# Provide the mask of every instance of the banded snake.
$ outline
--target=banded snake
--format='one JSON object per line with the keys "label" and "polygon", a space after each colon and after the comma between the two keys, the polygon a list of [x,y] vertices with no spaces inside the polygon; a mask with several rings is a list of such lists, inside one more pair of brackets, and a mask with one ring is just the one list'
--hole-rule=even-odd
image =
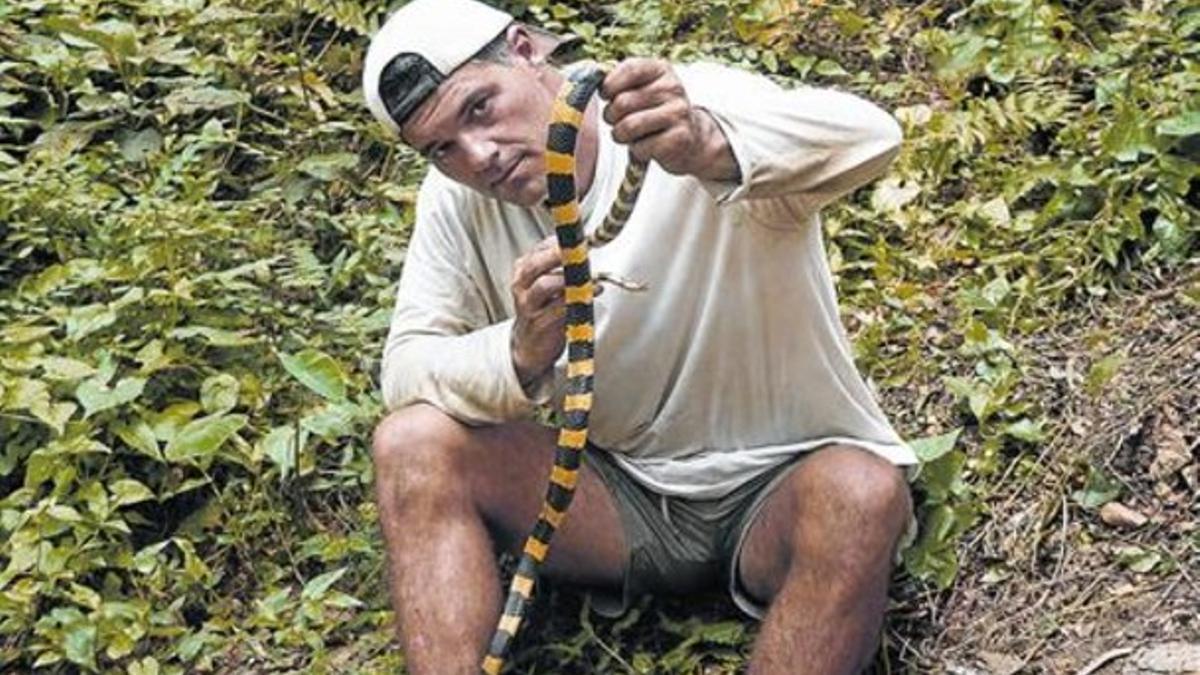
{"label": "banded snake", "polygon": [[576,144],[589,100],[602,82],[606,71],[594,66],[574,74],[565,81],[553,105],[548,132],[546,157],[547,203],[554,221],[565,281],[567,370],[566,391],[562,406],[563,417],[547,493],[537,521],[527,539],[515,571],[500,618],[481,666],[483,674],[499,674],[530,604],[538,570],[547,555],[552,535],[562,524],[576,488],[582,453],[587,443],[589,417],[593,402],[594,354],[595,331],[593,305],[594,281],[608,280],[627,290],[641,290],[637,285],[610,275],[591,275],[588,248],[602,246],[616,237],[625,226],[645,176],[647,164],[630,156],[627,170],[613,205],[600,226],[589,236],[584,236],[574,177]]}

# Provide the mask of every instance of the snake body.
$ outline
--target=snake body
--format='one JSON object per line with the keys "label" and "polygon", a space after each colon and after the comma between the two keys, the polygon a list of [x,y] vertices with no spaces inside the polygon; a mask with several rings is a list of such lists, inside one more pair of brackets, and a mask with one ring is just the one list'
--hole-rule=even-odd
{"label": "snake body", "polygon": [[601,226],[589,237],[584,235],[574,176],[576,144],[589,100],[604,79],[604,70],[593,67],[566,79],[552,107],[546,151],[547,204],[553,217],[562,263],[565,289],[567,369],[566,392],[562,407],[563,421],[559,431],[555,456],[546,496],[537,521],[525,543],[497,626],[480,669],[487,675],[498,675],[530,604],[540,564],[545,560],[553,533],[561,526],[576,490],[582,454],[588,440],[588,423],[593,400],[594,354],[594,282],[589,263],[589,245],[601,246],[617,236],[628,218],[646,172],[646,163],[630,158],[629,166],[612,208]]}

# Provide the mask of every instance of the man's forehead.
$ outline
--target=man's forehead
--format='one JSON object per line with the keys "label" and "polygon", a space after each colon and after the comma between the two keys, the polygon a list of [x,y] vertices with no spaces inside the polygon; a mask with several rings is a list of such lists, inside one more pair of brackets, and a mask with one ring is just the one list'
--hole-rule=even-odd
{"label": "man's forehead", "polygon": [[438,128],[456,119],[462,101],[486,82],[488,64],[471,62],[458,69],[448,78],[438,86],[434,93],[417,107],[401,129],[401,138],[410,145],[419,149]]}

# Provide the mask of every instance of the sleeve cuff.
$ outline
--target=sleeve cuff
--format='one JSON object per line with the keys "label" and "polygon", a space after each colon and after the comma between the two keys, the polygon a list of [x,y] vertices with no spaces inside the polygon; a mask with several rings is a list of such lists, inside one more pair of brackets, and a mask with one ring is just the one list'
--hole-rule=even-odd
{"label": "sleeve cuff", "polygon": [[483,329],[487,352],[491,356],[489,360],[499,371],[505,397],[516,404],[508,408],[531,409],[536,406],[544,405],[552,400],[554,388],[554,368],[550,369],[527,387],[522,386],[513,363],[511,345],[514,320],[509,319]]}
{"label": "sleeve cuff", "polygon": [[718,204],[722,205],[741,198],[749,188],[752,165],[750,158],[750,151],[735,132],[733,124],[720,113],[704,106],[698,106],[703,110],[715,121],[728,143],[739,169],[740,181],[731,181],[699,180],[700,185]]}

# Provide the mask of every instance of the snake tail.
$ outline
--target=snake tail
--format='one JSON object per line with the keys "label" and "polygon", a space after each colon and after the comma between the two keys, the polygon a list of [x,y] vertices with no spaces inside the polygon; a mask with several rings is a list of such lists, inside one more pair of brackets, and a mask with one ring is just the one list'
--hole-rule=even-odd
{"label": "snake tail", "polygon": [[588,102],[604,77],[603,70],[590,69],[566,80],[554,104],[548,133],[546,159],[548,205],[555,223],[555,230],[562,258],[565,285],[567,369],[566,393],[563,405],[563,423],[559,431],[554,463],[545,499],[538,519],[527,539],[508,592],[501,617],[481,666],[482,672],[488,675],[499,675],[531,601],[539,567],[547,555],[551,538],[562,523],[575,492],[583,450],[587,444],[589,415],[592,407],[594,362],[594,341],[593,284],[588,255],[588,244],[583,232],[575,182],[575,150]]}
{"label": "snake tail", "polygon": [[588,237],[589,244],[594,248],[598,248],[610,242],[618,236],[627,221],[639,194],[644,180],[648,165],[645,161],[637,160],[630,154],[629,162],[626,173],[615,200],[604,220]]}

